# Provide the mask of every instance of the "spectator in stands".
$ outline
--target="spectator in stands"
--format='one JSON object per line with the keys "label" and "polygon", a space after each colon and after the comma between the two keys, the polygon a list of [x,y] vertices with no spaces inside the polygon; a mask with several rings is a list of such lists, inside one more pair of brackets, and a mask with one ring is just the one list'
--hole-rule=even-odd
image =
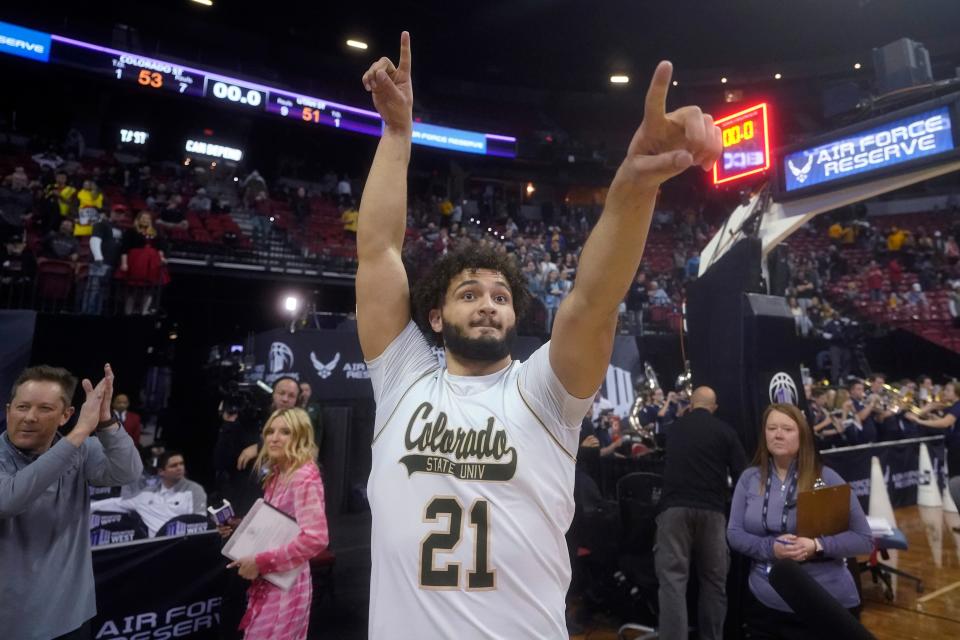
{"label": "spectator in stands", "polygon": [[654,213],[653,222],[653,228],[657,230],[661,230],[665,228],[669,228],[673,225],[674,214],[672,210],[668,209],[659,209]]}
{"label": "spectator in stands", "polygon": [[891,288],[895,291],[899,289],[902,281],[903,267],[897,259],[893,257],[888,264],[888,274]]}
{"label": "spectator in stands", "polygon": [[895,226],[891,228],[891,229],[886,242],[888,251],[893,253],[900,252],[903,248],[904,243],[908,234],[908,232]]}
{"label": "spectator in stands", "polygon": [[345,174],[340,177],[340,179],[337,185],[337,193],[338,201],[341,206],[346,206],[352,202],[352,188],[350,180],[348,176]]}
{"label": "spectator in stands", "polygon": [[199,188],[195,193],[188,203],[188,209],[202,214],[210,213],[212,206],[211,198],[208,196],[205,188]]}
{"label": "spectator in stands", "polygon": [[296,191],[290,202],[290,207],[294,217],[301,226],[310,216],[311,210],[309,198],[305,187],[299,186]]}
{"label": "spectator in stands", "polygon": [[24,228],[25,218],[32,213],[33,205],[33,196],[25,179],[10,177],[0,188],[0,241],[22,233]]}
{"label": "spectator in stands", "polygon": [[31,284],[36,273],[37,263],[35,256],[21,236],[13,236],[4,241],[0,241],[0,283],[5,285],[14,284],[22,287]]}
{"label": "spectator in stands", "polygon": [[141,211],[136,217],[133,228],[126,230],[123,235],[121,245],[120,277],[124,280],[127,291],[125,303],[125,312],[128,316],[136,311],[145,315],[151,311],[154,298],[161,288],[170,281],[166,271],[165,243],[158,236],[149,211]]}
{"label": "spectator in stands", "polygon": [[167,450],[160,456],[157,473],[160,483],[129,498],[108,498],[97,502],[95,506],[99,512],[121,511],[137,513],[146,525],[150,537],[156,537],[165,524],[174,518],[190,514],[206,515],[207,495],[202,486],[186,478],[186,469],[183,455],[179,451]]}
{"label": "spectator in stands", "polygon": [[895,290],[891,290],[887,298],[886,303],[889,310],[895,310],[904,304],[904,303],[899,294]]}
{"label": "spectator in stands", "polygon": [[42,241],[39,261],[48,260],[64,260],[76,263],[79,253],[79,244],[73,234],[73,220],[65,219],[61,221],[59,231],[49,233]]}
{"label": "spectator in stands", "polygon": [[796,298],[791,296],[788,300],[788,305],[795,322],[798,333],[806,338],[813,330],[813,324],[803,308],[801,308],[797,302]]}
{"label": "spectator in stands", "polygon": [[543,285],[543,280],[538,271],[535,261],[532,259],[527,259],[524,264],[522,271],[525,278],[527,287],[532,296],[543,300],[545,293]]}
{"label": "spectator in stands", "polygon": [[257,170],[253,170],[240,184],[241,189],[243,189],[244,196],[244,200],[248,207],[252,207],[257,199],[260,195],[266,196],[267,190],[266,182]]}
{"label": "spectator in stands", "polygon": [[838,222],[834,222],[828,229],[828,236],[835,246],[840,244],[844,238],[845,234],[845,228]]}
{"label": "spectator in stands", "polygon": [[698,616],[698,638],[723,638],[723,625],[726,612],[726,585],[730,554],[725,543],[727,477],[740,477],[747,464],[746,455],[734,429],[714,416],[718,403],[714,390],[701,386],[692,393],[690,413],[675,422],[668,433],[660,513],[657,517],[657,537],[655,549],[655,564],[659,587],[659,633],[662,638],[686,638],[688,634],[686,593],[691,562],[696,564],[699,585]]}
{"label": "spectator in stands", "polygon": [[950,236],[944,243],[943,255],[949,265],[955,265],[960,258],[960,247],[954,237]]}
{"label": "spectator in stands", "polygon": [[343,229],[352,237],[356,236],[358,225],[359,213],[355,206],[351,201],[347,201],[344,209],[341,215],[341,221],[343,224]]}
{"label": "spectator in stands", "polygon": [[955,328],[960,328],[960,284],[954,284],[952,287],[948,297],[948,309]]}
{"label": "spectator in stands", "polygon": [[[256,472],[264,472],[264,499],[278,509],[295,518],[300,530],[296,538],[288,544],[234,561],[227,566],[237,568],[240,576],[253,582],[249,590],[247,611],[240,625],[247,640],[306,638],[309,621],[312,591],[311,574],[307,563],[327,547],[329,538],[324,506],[323,484],[316,463],[317,451],[309,418],[302,409],[295,408],[272,413],[261,434],[265,445],[257,459]],[[303,567],[291,588],[284,590],[262,579],[263,574],[287,571]]]}
{"label": "spectator in stands", "polygon": [[81,190],[77,193],[78,207],[78,214],[77,223],[74,229],[75,236],[90,236],[92,233],[92,226],[100,217],[100,213],[104,208],[104,196],[99,187],[93,180],[85,180]]}
{"label": "spectator in stands", "polygon": [[698,277],[700,262],[700,254],[695,250],[691,250],[687,259],[685,269],[685,276],[687,280],[693,280]]}
{"label": "spectator in stands", "polygon": [[647,292],[648,298],[651,305],[656,306],[668,306],[671,302],[670,297],[663,288],[659,285],[658,281],[650,281]]}
{"label": "spectator in stands", "polygon": [[804,270],[796,279],[793,286],[794,295],[796,296],[799,306],[805,309],[811,304],[811,300],[817,295],[817,288],[812,280],[812,270]]}
{"label": "spectator in stands", "polygon": [[81,313],[96,315],[101,313],[104,301],[109,297],[112,277],[120,262],[123,231],[120,225],[126,220],[126,206],[117,204],[112,207],[109,218],[102,217],[93,227],[90,243],[91,260],[81,302]]}
{"label": "spectator in stands", "polygon": [[814,450],[812,432],[800,410],[793,405],[771,404],[763,415],[763,434],[751,467],[739,477],[733,497],[727,533],[730,547],[751,559],[747,600],[743,609],[748,637],[798,639],[811,637],[808,623],[793,611],[769,582],[769,567],[775,560],[786,559],[800,563],[800,567],[841,605],[857,615],[860,599],[855,582],[845,563],[846,558],[870,553],[873,548],[871,531],[856,495],[850,494],[849,526],[842,533],[812,538],[797,536],[796,496],[800,492],[812,490],[819,479],[829,486],[842,485],[845,481],[836,472],[821,463]]}
{"label": "spectator in stands", "polygon": [[77,191],[76,187],[68,183],[68,178],[66,173],[62,172],[58,172],[55,177],[54,189],[57,195],[60,215],[65,218],[72,218],[76,211],[77,201]]}
{"label": "spectator in stands", "polygon": [[129,410],[130,403],[129,398],[126,394],[120,393],[113,400],[112,407],[124,429],[130,436],[135,445],[139,446],[141,435],[141,418],[139,414]]}
{"label": "spectator in stands", "polygon": [[89,535],[90,509],[89,486],[116,486],[136,481],[142,470],[141,460],[130,438],[120,429],[110,410],[114,375],[107,364],[104,377],[94,388],[88,380],[83,381],[85,399],[74,427],[65,437],[57,433],[75,413],[71,403],[77,381],[67,370],[42,365],[24,370],[16,380],[6,412],[7,430],[0,435],[0,565],[4,574],[0,582],[0,634],[5,638],[54,638],[75,632],[77,638],[91,637],[89,620],[96,615],[95,590]]}
{"label": "spectator in stands", "polygon": [[555,315],[562,301],[566,294],[566,289],[565,285],[561,280],[561,273],[554,268],[553,270],[548,271],[544,286],[544,296],[543,301],[547,312],[546,323],[546,332],[550,333]]}
{"label": "spectator in stands", "polygon": [[907,305],[914,307],[928,307],[929,303],[921,287],[920,283],[914,283],[906,294],[905,298]]}
{"label": "spectator in stands", "polygon": [[876,261],[871,261],[866,280],[870,295],[871,301],[876,302],[883,302],[883,284],[884,280],[883,273]]}
{"label": "spectator in stands", "polygon": [[185,231],[190,227],[186,217],[183,206],[183,197],[179,194],[172,194],[168,199],[166,204],[155,223],[160,228],[168,232],[177,229]]}

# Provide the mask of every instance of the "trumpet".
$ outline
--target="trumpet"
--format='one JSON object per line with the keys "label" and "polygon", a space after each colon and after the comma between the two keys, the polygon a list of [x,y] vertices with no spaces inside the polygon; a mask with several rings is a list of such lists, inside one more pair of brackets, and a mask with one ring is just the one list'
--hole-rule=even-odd
{"label": "trumpet", "polygon": [[883,386],[884,391],[883,396],[884,409],[896,414],[909,412],[919,416],[922,412],[921,408],[915,404],[912,391],[907,390],[884,383]]}

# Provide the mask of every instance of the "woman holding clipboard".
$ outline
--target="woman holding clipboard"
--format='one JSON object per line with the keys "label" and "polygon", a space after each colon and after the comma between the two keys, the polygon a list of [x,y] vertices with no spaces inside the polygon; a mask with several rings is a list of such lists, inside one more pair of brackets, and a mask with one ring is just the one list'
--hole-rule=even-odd
{"label": "woman holding clipboard", "polygon": [[808,638],[810,633],[803,620],[796,615],[770,584],[768,572],[776,559],[789,559],[800,563],[806,573],[844,607],[853,611],[861,605],[853,578],[844,565],[844,558],[867,554],[872,551],[871,531],[857,498],[851,494],[849,528],[840,534],[815,538],[797,537],[797,496],[799,492],[813,490],[819,478],[828,486],[843,485],[844,481],[834,470],[821,465],[814,452],[813,434],[802,412],[794,405],[772,404],[764,412],[762,437],[752,465],[741,476],[734,491],[727,534],[730,546],[752,560],[749,578],[749,592],[744,612],[749,638]]}
{"label": "woman holding clipboard", "polygon": [[[300,529],[299,534],[288,544],[234,561],[227,566],[238,568],[240,576],[254,582],[249,588],[247,610],[240,624],[245,639],[301,640],[307,637],[312,591],[309,561],[328,546],[328,532],[324,506],[324,490],[318,467],[315,463],[317,452],[312,424],[307,413],[298,408],[275,411],[267,421],[262,434],[264,444],[255,463],[256,472],[267,471],[264,480],[264,500],[274,508],[294,518]],[[265,580],[262,575],[287,571],[303,566],[289,590],[284,590]]]}

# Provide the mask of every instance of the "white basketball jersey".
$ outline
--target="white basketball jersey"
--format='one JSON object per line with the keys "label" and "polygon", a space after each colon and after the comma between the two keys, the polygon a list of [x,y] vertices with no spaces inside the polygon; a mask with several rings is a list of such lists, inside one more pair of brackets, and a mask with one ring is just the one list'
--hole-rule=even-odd
{"label": "white basketball jersey", "polygon": [[572,520],[575,459],[581,420],[593,401],[568,395],[549,366],[549,342],[523,363],[516,361],[500,372],[482,377],[452,376],[441,366],[412,321],[380,357],[369,363],[377,409],[368,494],[372,512],[372,567],[369,627],[370,638],[567,638],[564,601],[571,577],[565,534]]}

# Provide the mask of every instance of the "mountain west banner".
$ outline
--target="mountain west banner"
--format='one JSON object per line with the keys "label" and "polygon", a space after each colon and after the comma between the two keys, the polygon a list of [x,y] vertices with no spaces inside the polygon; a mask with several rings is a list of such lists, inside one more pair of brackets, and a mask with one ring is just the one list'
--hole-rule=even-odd
{"label": "mountain west banner", "polygon": [[212,639],[219,638],[220,612],[224,584],[226,561],[220,553],[220,539],[216,531],[180,537],[152,539],[134,543],[94,548],[92,553],[96,590],[97,614],[92,623],[92,636],[97,640],[165,640],[175,638]]}

